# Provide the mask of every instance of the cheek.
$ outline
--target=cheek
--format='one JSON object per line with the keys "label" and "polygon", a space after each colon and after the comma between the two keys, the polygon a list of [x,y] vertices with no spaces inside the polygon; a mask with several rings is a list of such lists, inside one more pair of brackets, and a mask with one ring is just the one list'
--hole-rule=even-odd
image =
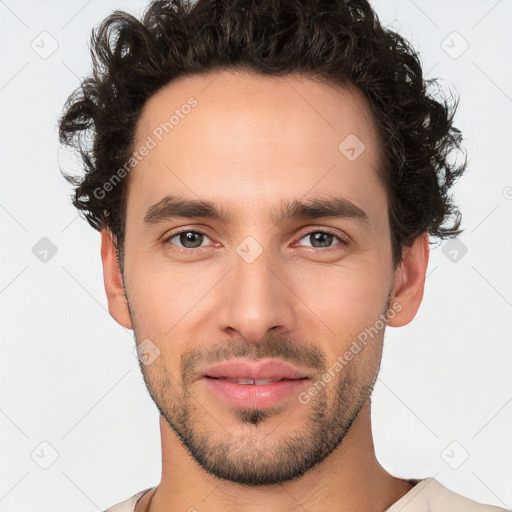
{"label": "cheek", "polygon": [[141,334],[151,339],[160,340],[178,340],[183,338],[185,326],[195,322],[208,295],[215,292],[215,285],[221,285],[222,270],[212,265],[192,265],[188,267],[184,264],[147,257],[132,251],[130,261],[126,260],[127,289],[131,307]]}
{"label": "cheek", "polygon": [[351,265],[348,261],[341,265],[334,267],[317,267],[311,266],[307,271],[301,272],[301,279],[294,289],[297,294],[312,311],[311,319],[315,322],[324,323],[328,328],[327,335],[333,338],[333,348],[337,351],[356,337],[367,328],[374,325],[380,314],[384,312],[390,284],[385,272],[376,265],[366,264]]}

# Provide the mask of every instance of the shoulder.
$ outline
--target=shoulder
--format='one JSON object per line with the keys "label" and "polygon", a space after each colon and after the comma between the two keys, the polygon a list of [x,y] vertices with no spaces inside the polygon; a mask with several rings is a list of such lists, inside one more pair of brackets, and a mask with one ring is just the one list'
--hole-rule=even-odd
{"label": "shoulder", "polygon": [[137,503],[145,494],[154,488],[149,488],[144,490],[137,493],[128,499],[109,508],[105,512],[134,512]]}
{"label": "shoulder", "polygon": [[489,505],[482,504],[460,495],[448,489],[432,477],[420,481],[404,496],[385,512],[494,512],[505,512],[506,509]]}

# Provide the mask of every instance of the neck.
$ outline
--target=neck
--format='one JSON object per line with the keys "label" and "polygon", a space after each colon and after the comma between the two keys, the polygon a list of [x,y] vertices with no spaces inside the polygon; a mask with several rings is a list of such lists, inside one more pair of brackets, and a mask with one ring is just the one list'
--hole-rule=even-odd
{"label": "neck", "polygon": [[145,511],[151,498],[151,512],[173,512],[179,510],[207,510],[211,512],[219,512],[231,509],[252,512],[264,510],[270,512],[296,512],[306,510],[310,512],[330,511],[345,512],[356,510],[363,512],[383,512],[413,487],[408,482],[394,477],[385,471],[376,459],[371,429],[370,399],[362,408],[340,446],[323,461],[298,479],[273,486],[254,488],[249,488],[218,479],[204,471],[192,458],[164,419],[160,418],[162,441],[162,478],[154,493],[148,493],[137,505],[136,512]]}

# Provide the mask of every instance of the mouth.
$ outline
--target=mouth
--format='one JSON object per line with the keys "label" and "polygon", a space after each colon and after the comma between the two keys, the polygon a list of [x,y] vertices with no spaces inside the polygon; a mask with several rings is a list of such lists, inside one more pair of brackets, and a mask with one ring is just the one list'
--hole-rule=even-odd
{"label": "mouth", "polygon": [[294,380],[307,378],[308,374],[303,370],[281,361],[269,359],[254,361],[243,359],[236,359],[214,365],[202,372],[201,376],[229,381],[233,381],[242,384],[250,384],[263,385],[284,380]]}
{"label": "mouth", "polygon": [[200,380],[206,383],[208,391],[230,405],[240,408],[251,409],[263,409],[273,407],[301,391],[310,379],[306,372],[280,361],[272,360],[249,361],[240,359],[230,361],[212,366],[203,372]]}
{"label": "mouth", "polygon": [[299,393],[304,390],[305,384],[309,382],[309,378],[283,379],[279,380],[267,379],[246,379],[220,378],[204,377],[202,380],[206,385],[208,391],[225,403],[237,408],[250,409],[266,409],[275,407],[285,401],[298,396]]}
{"label": "mouth", "polygon": [[303,380],[307,378],[307,377],[292,379],[287,379],[285,378],[277,380],[275,379],[257,379],[235,378],[220,378],[205,376],[207,378],[228,382],[235,383],[241,385],[252,385],[263,386],[279,382],[287,381],[292,380]]}

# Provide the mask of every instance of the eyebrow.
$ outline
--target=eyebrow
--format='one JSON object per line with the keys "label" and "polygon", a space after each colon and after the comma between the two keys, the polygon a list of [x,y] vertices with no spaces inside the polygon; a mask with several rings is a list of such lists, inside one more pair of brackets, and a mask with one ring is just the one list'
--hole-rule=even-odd
{"label": "eyebrow", "polygon": [[[346,198],[340,197],[312,198],[306,202],[299,200],[289,201],[283,204],[279,213],[271,212],[271,219],[276,223],[289,219],[311,219],[328,217],[352,219],[367,225],[369,221],[365,211]],[[177,218],[200,218],[217,220],[228,225],[231,216],[226,209],[209,201],[192,199],[186,199],[171,195],[166,195],[160,201],[149,208],[144,217],[144,225],[156,224]]]}

